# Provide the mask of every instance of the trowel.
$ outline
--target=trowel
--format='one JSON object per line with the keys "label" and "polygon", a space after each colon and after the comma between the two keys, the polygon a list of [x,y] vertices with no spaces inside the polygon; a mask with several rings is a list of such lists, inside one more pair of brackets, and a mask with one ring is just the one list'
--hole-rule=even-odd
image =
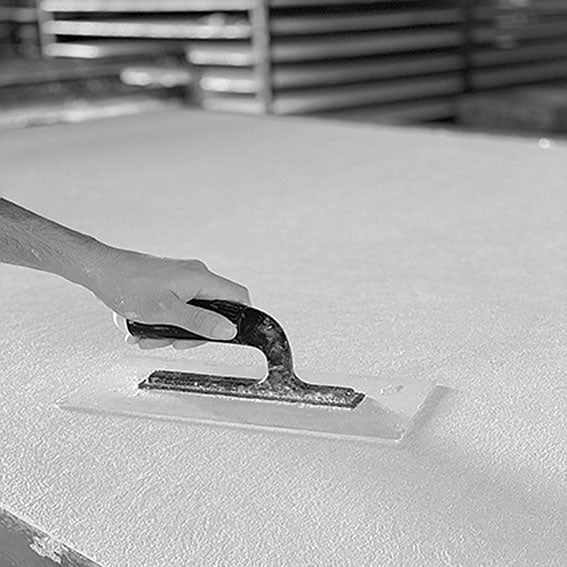
{"label": "trowel", "polygon": [[188,340],[201,340],[247,346],[259,349],[266,359],[267,373],[263,369],[231,367],[221,364],[201,364],[195,361],[180,362],[146,357],[130,358],[112,367],[106,375],[82,387],[57,403],[64,409],[214,425],[284,433],[296,433],[380,443],[399,443],[408,432],[436,384],[423,380],[327,374],[303,371],[301,379],[294,370],[291,348],[282,326],[270,315],[253,307],[229,301],[193,299],[190,304],[219,313],[231,321],[237,328],[235,338],[223,341],[207,339],[176,326],[126,321],[128,333],[141,338]]}

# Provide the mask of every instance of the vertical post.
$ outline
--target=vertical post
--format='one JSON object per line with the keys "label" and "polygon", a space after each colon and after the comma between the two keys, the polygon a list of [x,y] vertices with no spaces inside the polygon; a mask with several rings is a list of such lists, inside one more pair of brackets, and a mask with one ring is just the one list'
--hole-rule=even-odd
{"label": "vertical post", "polygon": [[45,28],[46,24],[53,20],[52,15],[44,9],[42,0],[35,0],[37,16],[38,35],[40,51],[43,57],[49,56],[49,52],[48,48],[53,42],[53,34],[46,32]]}
{"label": "vertical post", "polygon": [[271,113],[273,93],[272,91],[271,52],[270,11],[269,0],[256,0],[254,7],[250,11],[250,18],[252,29],[252,46],[254,57],[255,75],[258,86],[256,96],[263,113],[267,114]]}
{"label": "vertical post", "polygon": [[469,93],[474,90],[474,86],[472,78],[473,68],[474,64],[473,63],[474,39],[473,35],[474,29],[474,17],[473,6],[474,0],[462,0],[462,8],[464,21],[463,28],[464,41],[463,48],[463,64],[464,62],[463,72],[464,92]]}

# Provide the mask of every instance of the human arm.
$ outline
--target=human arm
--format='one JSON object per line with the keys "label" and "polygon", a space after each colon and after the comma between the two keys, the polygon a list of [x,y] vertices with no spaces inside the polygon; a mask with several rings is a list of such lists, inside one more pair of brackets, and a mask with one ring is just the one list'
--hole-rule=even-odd
{"label": "human arm", "polygon": [[[0,199],[0,262],[22,266],[56,274],[89,290],[110,309],[121,317],[145,323],[159,323],[180,326],[204,337],[226,339],[232,338],[236,331],[231,322],[216,313],[186,304],[192,298],[225,299],[250,304],[247,288],[211,272],[201,261],[161,258],[138,252],[111,247],[89,236],[61,225],[4,199]],[[143,348],[164,346],[174,341],[144,339],[138,343]],[[187,345],[179,342],[173,346],[182,347]]]}

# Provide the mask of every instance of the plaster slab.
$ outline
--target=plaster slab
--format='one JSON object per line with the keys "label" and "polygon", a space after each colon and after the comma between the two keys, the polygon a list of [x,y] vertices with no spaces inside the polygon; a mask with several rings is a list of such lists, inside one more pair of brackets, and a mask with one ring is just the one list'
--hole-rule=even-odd
{"label": "plaster slab", "polygon": [[[369,447],[308,438],[275,438],[259,433],[63,412],[52,403],[99,376],[110,365],[135,353],[114,328],[108,311],[87,292],[50,275],[0,265],[0,296],[3,323],[0,335],[0,502],[54,537],[105,566],[393,566],[564,566],[567,555],[566,439],[567,215],[567,147],[554,141],[546,150],[534,140],[512,140],[444,133],[376,128],[291,119],[274,119],[177,112],[7,133],[0,138],[1,183],[6,197],[110,243],[160,255],[203,259],[213,270],[249,285],[254,303],[273,314],[286,327],[298,366],[336,373],[407,376],[446,385],[451,391],[402,448]],[[160,357],[248,366],[256,362],[248,351],[223,351],[210,344],[193,353],[159,352]]]}

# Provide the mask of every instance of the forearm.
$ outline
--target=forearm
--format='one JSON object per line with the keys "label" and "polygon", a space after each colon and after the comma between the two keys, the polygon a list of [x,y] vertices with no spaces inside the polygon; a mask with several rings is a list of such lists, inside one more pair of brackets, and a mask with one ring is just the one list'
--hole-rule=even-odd
{"label": "forearm", "polygon": [[93,238],[70,229],[38,215],[4,199],[0,199],[0,262],[27,267],[59,275],[71,281],[88,287],[91,272],[95,269],[101,257],[101,252],[105,245]]}
{"label": "forearm", "polygon": [[[113,312],[121,317],[147,323],[169,324],[188,329],[197,335],[222,340],[234,338],[236,331],[234,325],[218,313],[187,304],[194,297],[205,299],[222,299],[250,304],[249,292],[245,287],[213,273],[200,261],[162,258],[109,246],[91,237],[44,218],[7,200],[0,198],[0,262],[22,266],[56,274],[88,289]],[[161,340],[145,339],[140,341],[141,348],[154,348],[171,344],[173,340]]]}

